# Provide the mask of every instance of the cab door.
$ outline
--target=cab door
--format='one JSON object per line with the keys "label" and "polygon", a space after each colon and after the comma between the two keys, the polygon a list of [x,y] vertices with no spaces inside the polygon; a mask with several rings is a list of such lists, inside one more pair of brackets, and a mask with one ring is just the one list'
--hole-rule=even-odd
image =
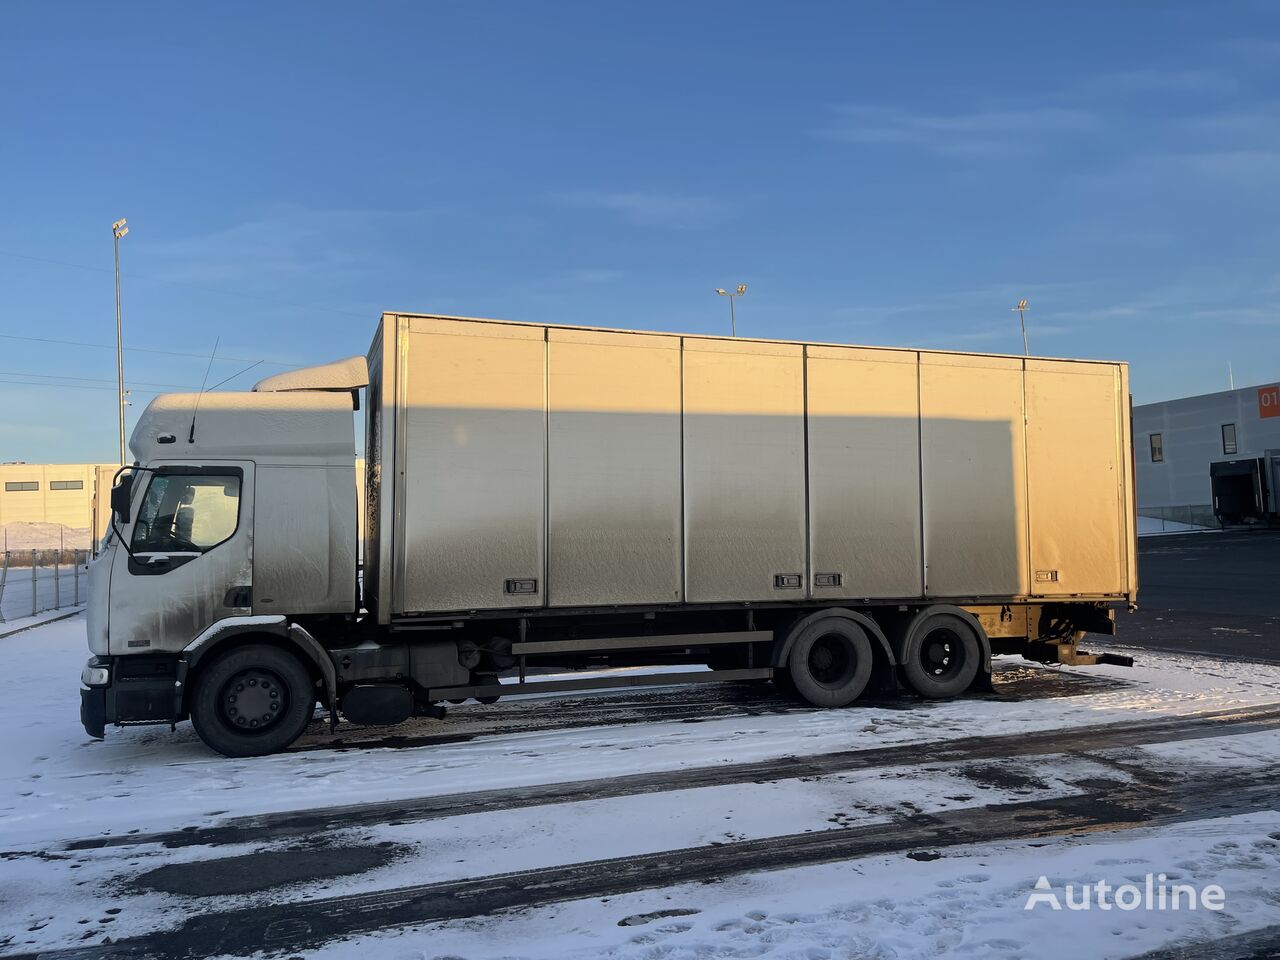
{"label": "cab door", "polygon": [[199,465],[161,464],[139,473],[145,489],[134,498],[134,520],[125,534],[129,550],[118,544],[112,561],[108,623],[109,651],[112,655],[179,651],[219,618],[251,614],[254,464],[244,460]]}

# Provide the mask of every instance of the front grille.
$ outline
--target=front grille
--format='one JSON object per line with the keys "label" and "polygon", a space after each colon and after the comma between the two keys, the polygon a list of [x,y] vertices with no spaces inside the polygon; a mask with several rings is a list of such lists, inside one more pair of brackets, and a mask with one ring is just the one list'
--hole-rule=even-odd
{"label": "front grille", "polygon": [[177,658],[170,656],[138,656],[134,657],[122,657],[116,660],[116,680],[120,682],[165,679],[175,679],[177,670]]}

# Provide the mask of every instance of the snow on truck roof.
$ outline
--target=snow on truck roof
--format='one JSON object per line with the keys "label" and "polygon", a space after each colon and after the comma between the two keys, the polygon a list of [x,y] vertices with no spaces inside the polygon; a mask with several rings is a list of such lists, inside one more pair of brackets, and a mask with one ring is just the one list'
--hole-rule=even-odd
{"label": "snow on truck roof", "polygon": [[393,318],[443,320],[606,333],[629,334],[736,342],[863,349],[867,350],[904,351],[935,355],[987,357],[1017,360],[1044,360],[1128,366],[1128,361],[1014,354],[898,346],[869,345],[806,340],[733,336],[703,333],[624,329],[590,325],[561,324],[550,322],[512,320],[402,311],[385,311],[382,316],[383,321]]}
{"label": "snow on truck roof", "polygon": [[352,401],[347,393],[323,392],[316,388],[298,392],[238,392],[170,393],[157,395],[142,412],[130,438],[129,447],[141,462],[197,456],[207,458],[252,458],[261,457],[299,459],[354,456]]}
{"label": "snow on truck roof", "polygon": [[336,362],[296,369],[264,378],[251,387],[253,392],[287,392],[308,390],[349,392],[367,386],[369,381],[367,362],[364,356],[354,356]]}

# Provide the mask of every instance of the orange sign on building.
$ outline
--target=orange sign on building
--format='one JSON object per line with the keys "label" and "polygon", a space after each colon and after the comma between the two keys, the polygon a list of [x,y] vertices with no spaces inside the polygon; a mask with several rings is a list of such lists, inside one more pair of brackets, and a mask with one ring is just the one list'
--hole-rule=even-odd
{"label": "orange sign on building", "polygon": [[1258,397],[1259,417],[1264,418],[1280,417],[1280,384],[1258,388]]}

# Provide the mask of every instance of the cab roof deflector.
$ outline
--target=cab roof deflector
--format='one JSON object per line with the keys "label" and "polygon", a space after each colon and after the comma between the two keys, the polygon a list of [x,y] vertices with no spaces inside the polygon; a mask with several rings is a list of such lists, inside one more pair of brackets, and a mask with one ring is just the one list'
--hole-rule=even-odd
{"label": "cab roof deflector", "polygon": [[369,379],[367,363],[363,356],[356,356],[331,363],[303,368],[271,376],[258,381],[251,389],[255,392],[322,391],[339,392],[354,392],[368,385]]}

